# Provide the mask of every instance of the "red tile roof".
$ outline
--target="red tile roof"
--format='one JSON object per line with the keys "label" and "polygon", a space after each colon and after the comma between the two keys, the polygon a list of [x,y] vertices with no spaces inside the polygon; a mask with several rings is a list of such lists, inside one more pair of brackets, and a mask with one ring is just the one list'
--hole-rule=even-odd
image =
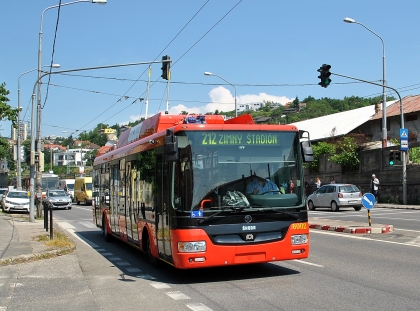
{"label": "red tile roof", "polygon": [[[406,114],[415,112],[420,111],[420,95],[416,95],[414,96],[411,95],[407,96],[402,99],[403,113]],[[387,107],[386,113],[387,117],[398,116],[400,116],[400,103],[398,99],[395,103]],[[372,117],[371,120],[381,119],[382,117],[382,109],[380,112]]]}

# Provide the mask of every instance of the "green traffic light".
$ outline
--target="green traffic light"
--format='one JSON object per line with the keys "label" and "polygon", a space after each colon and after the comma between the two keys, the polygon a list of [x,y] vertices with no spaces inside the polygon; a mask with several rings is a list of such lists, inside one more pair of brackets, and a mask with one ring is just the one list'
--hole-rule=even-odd
{"label": "green traffic light", "polygon": [[391,166],[394,165],[394,161],[390,161],[389,163]]}

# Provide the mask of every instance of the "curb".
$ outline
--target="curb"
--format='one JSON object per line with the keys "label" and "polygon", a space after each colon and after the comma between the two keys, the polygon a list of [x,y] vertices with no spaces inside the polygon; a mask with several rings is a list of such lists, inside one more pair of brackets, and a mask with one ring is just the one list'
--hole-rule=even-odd
{"label": "curb", "polygon": [[7,258],[0,259],[0,266],[12,265],[22,263],[28,262],[45,259],[49,259],[55,257],[67,254],[73,252],[76,248],[76,246],[71,246],[73,247],[70,247],[59,249],[52,250],[38,253],[15,256]]}
{"label": "curb", "polygon": [[381,233],[386,233],[394,231],[393,225],[383,225],[382,227],[378,227],[372,228],[372,227],[350,226],[346,227],[340,226],[321,225],[315,224],[311,224],[310,223],[309,228],[313,229],[324,230],[347,233],[356,234],[360,234]]}

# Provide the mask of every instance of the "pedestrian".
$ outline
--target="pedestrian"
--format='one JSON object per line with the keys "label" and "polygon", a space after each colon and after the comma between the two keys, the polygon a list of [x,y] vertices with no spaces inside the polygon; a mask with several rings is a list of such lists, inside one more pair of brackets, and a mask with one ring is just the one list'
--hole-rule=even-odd
{"label": "pedestrian", "polygon": [[306,179],[304,183],[305,187],[305,192],[307,198],[309,196],[310,188],[309,184],[307,180]]}
{"label": "pedestrian", "polygon": [[291,194],[294,192],[294,187],[295,187],[293,182],[291,179],[289,182],[289,190]]}
{"label": "pedestrian", "polygon": [[330,184],[335,184],[336,183],[334,177],[335,176],[332,176],[330,182]]}
{"label": "pedestrian", "polygon": [[372,194],[374,195],[376,203],[377,203],[378,199],[378,195],[379,185],[380,184],[379,180],[374,173],[373,175],[372,173],[372,177],[370,183],[370,189]]}
{"label": "pedestrian", "polygon": [[319,177],[317,177],[316,180],[316,182],[315,182],[317,190],[321,187],[321,181]]}

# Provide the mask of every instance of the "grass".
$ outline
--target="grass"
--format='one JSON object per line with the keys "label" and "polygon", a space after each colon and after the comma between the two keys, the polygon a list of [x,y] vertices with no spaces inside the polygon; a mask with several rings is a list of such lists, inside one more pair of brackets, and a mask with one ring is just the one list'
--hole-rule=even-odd
{"label": "grass", "polygon": [[42,242],[47,246],[52,249],[56,249],[71,248],[75,245],[66,235],[61,232],[57,230],[54,230],[53,235],[53,239],[50,239],[50,235],[48,234],[37,236],[36,239],[38,242]]}

